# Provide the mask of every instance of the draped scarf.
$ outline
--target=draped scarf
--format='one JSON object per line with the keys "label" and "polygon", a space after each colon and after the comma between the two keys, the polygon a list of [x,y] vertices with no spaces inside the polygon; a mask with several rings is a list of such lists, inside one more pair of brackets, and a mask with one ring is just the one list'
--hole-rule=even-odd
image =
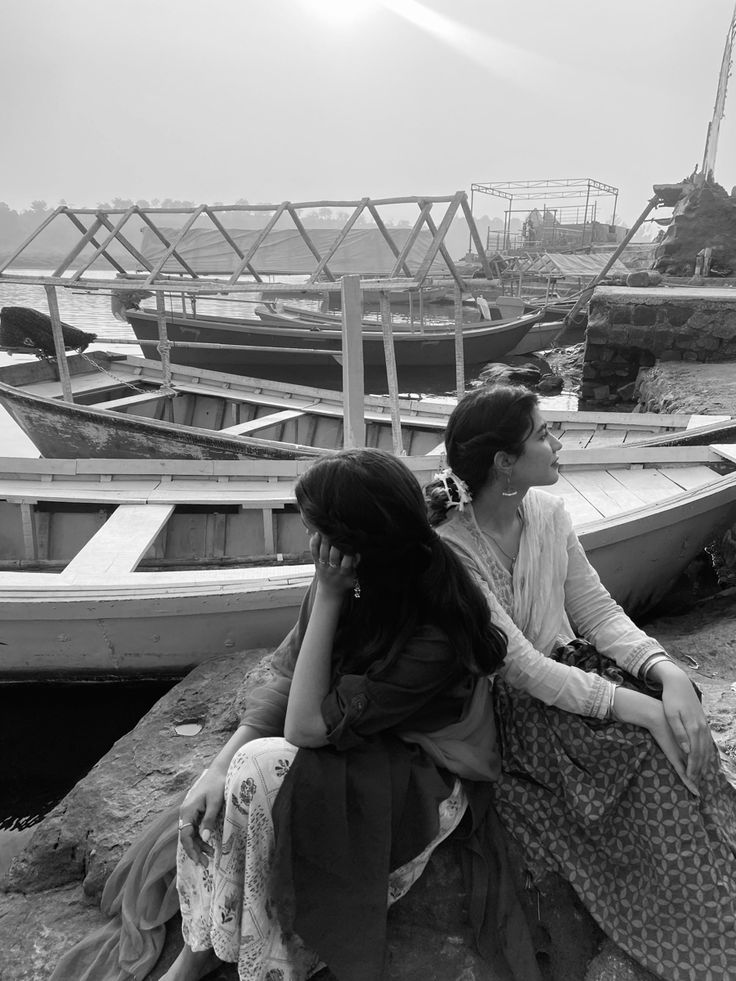
{"label": "draped scarf", "polygon": [[530,489],[519,506],[523,527],[518,554],[512,575],[513,595],[511,610],[506,611],[497,598],[497,584],[494,574],[497,561],[488,540],[479,527],[472,506],[468,504],[462,512],[454,512],[438,530],[442,537],[453,544],[466,558],[470,569],[487,589],[487,596],[495,622],[503,629],[505,621],[511,620],[537,650],[547,655],[556,647],[561,636],[572,636],[572,631],[565,612],[565,581],[567,573],[567,541],[572,524],[561,500],[538,490]]}

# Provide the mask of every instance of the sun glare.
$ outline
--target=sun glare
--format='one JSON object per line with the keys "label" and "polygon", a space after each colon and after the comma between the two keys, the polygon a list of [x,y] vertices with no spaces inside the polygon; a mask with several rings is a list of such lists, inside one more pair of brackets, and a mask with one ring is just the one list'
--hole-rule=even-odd
{"label": "sun glare", "polygon": [[350,26],[359,22],[377,10],[380,0],[300,0],[301,5],[311,14],[317,17],[326,24],[332,26]]}
{"label": "sun glare", "polygon": [[547,57],[489,35],[447,15],[433,10],[422,0],[375,0],[384,8],[458,53],[496,75],[511,78],[520,83],[528,85],[530,77],[534,78],[534,71],[551,71],[556,65]]}

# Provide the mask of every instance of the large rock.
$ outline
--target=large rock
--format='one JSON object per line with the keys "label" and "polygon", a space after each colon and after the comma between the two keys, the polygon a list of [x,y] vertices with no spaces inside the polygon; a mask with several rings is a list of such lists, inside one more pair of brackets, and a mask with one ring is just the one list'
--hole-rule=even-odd
{"label": "large rock", "polygon": [[643,411],[670,413],[701,413],[706,405],[708,414],[736,416],[736,364],[732,361],[705,364],[681,361],[665,361],[640,371],[636,385],[637,397]]}
{"label": "large rock", "polygon": [[[0,894],[0,981],[47,981],[60,954],[103,921],[98,907],[100,892],[112,868],[134,837],[152,818],[177,800],[234,729],[247,693],[269,676],[268,658],[260,651],[218,658],[201,665],[159,701],[131,732],[125,735],[38,827],[24,851],[13,862]],[[451,841],[438,848],[424,876],[389,915],[389,959],[387,981],[508,981],[490,970],[474,951],[456,845]],[[730,591],[680,617],[657,620],[646,627],[682,664],[703,689],[705,706],[717,740],[727,755],[736,758],[736,694],[731,687],[735,657],[736,591]],[[609,943],[594,956],[599,934],[586,913],[570,901],[566,886],[557,881],[527,899],[548,905],[546,919],[550,931],[548,955],[571,981],[644,981],[651,978]],[[173,920],[161,961],[150,978],[159,978],[181,945],[178,920]],[[179,736],[175,726],[191,722],[202,726],[197,735]],[[223,967],[216,981],[238,981],[233,967]]]}
{"label": "large rock", "polygon": [[722,276],[732,275],[736,267],[736,200],[720,185],[710,181],[695,187],[675,205],[672,221],[656,250],[654,268],[661,273],[673,276],[693,276],[696,269],[696,258],[701,249],[712,248],[712,270]]}
{"label": "large rock", "polygon": [[[260,650],[208,660],[167,693],[129,734],[120,739],[95,767],[41,822],[24,851],[14,859],[3,885],[5,889],[29,893],[81,882],[86,895],[98,900],[108,875],[132,840],[151,819],[182,797],[186,790],[236,726],[246,692],[269,673]],[[179,736],[175,728],[182,723],[198,723],[202,728],[196,736]],[[239,691],[245,673],[248,679]]]}

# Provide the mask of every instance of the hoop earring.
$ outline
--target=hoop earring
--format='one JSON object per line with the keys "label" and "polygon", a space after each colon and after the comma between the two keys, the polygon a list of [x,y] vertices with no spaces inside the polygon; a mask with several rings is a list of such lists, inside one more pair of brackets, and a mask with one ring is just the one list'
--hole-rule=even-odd
{"label": "hoop earring", "polygon": [[353,594],[355,599],[358,600],[361,598],[361,588],[359,580],[356,574],[353,581]]}
{"label": "hoop earring", "polygon": [[518,494],[518,490],[512,489],[511,482],[510,474],[508,472],[506,475],[506,490],[502,492],[502,496],[507,497],[515,496]]}

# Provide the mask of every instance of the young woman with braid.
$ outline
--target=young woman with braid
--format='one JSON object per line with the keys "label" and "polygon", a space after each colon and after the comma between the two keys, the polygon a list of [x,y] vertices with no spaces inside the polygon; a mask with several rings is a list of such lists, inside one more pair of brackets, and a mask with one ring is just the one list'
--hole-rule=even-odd
{"label": "young woman with braid", "polygon": [[442,539],[452,545],[486,593],[492,616],[507,636],[508,655],[493,684],[493,707],[502,759],[501,771],[492,786],[493,801],[505,828],[523,849],[527,866],[536,877],[553,871],[566,879],[607,935],[651,973],[668,981],[727,981],[736,977],[736,793],[724,773],[698,697],[688,678],[655,640],[636,627],[606,591],[581,548],[562,498],[537,489],[557,482],[559,443],[548,430],[533,394],[524,388],[501,385],[477,390],[458,402],[444,437],[448,466],[426,490],[431,519]]}

